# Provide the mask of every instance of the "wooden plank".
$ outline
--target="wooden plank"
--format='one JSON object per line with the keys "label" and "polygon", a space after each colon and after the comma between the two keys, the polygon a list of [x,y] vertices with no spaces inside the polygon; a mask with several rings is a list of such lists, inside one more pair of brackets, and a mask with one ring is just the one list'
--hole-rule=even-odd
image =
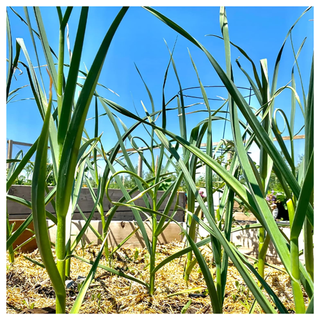
{"label": "wooden plank", "polygon": [[[293,140],[304,139],[305,139],[305,135],[297,135],[293,137]],[[290,140],[290,136],[285,136],[281,138],[284,140]],[[275,138],[272,140],[276,141],[277,139]]]}
{"label": "wooden plank", "polygon": [[11,140],[7,140],[10,141],[12,141],[12,144],[20,145],[25,146],[32,146],[32,144],[28,143],[15,141]]}
{"label": "wooden plank", "polygon": [[[7,140],[9,144],[9,141],[12,141],[12,144],[20,145],[25,146],[30,146],[30,147],[34,144],[28,143],[15,141],[11,140]],[[48,148],[49,149],[50,149],[49,145]]]}
{"label": "wooden plank", "polygon": [[[25,206],[11,200],[7,200],[7,209],[10,218],[20,219],[24,219],[31,213],[31,209]],[[90,192],[88,188],[82,188],[79,197],[78,205],[87,218],[90,214],[94,204]],[[9,194],[31,201],[31,186],[20,186],[14,185],[9,189]],[[119,221],[129,221],[134,220],[133,214],[131,209],[124,206],[119,206],[113,219]],[[121,190],[113,189],[109,189],[109,197],[114,201],[118,201],[123,195]],[[104,213],[107,213],[111,207],[111,204],[105,195],[103,202]],[[186,201],[184,193],[180,191],[179,196],[179,205],[184,208],[186,205]],[[180,209],[176,214],[175,219],[180,222],[184,221],[184,211]],[[141,197],[135,201],[135,205],[145,207],[145,203]],[[76,208],[73,219],[83,219],[77,208]],[[100,220],[100,214],[96,208],[93,219]],[[158,212],[163,212],[166,205],[166,199],[161,205]],[[49,212],[54,213],[54,210],[51,204],[47,204],[46,208]],[[163,195],[163,191],[159,191],[157,195],[157,201]],[[139,192],[133,193],[133,197],[139,194]],[[169,213],[170,215],[172,214],[173,204]],[[50,191],[53,187],[48,187]],[[95,188],[94,192],[98,192]]]}

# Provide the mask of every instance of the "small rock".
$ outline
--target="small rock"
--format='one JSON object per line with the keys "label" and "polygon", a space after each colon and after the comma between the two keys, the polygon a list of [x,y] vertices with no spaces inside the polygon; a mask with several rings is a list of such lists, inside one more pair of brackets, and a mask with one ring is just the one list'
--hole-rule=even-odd
{"label": "small rock", "polygon": [[69,289],[73,287],[76,287],[76,285],[75,281],[71,280],[67,280],[65,281],[66,289]]}

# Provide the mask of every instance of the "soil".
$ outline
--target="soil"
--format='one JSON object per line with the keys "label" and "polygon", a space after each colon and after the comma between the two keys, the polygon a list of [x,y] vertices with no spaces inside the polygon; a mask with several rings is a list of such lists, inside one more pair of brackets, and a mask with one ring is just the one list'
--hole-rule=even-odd
{"label": "soil", "polygon": [[[86,314],[142,314],[146,313],[167,314],[205,314],[212,313],[210,299],[206,292],[206,285],[197,263],[191,273],[187,284],[183,277],[186,255],[167,264],[157,272],[155,283],[155,294],[150,296],[146,287],[140,284],[112,274],[98,267],[95,277],[88,290],[79,313]],[[6,282],[6,310],[7,314],[26,313],[55,313],[55,294],[45,269],[33,263],[25,258],[33,259],[41,263],[41,259],[37,249],[33,252],[28,254],[18,253],[13,264],[9,264],[7,255]],[[111,265],[111,267],[148,283],[149,277],[149,258],[146,250],[139,248],[119,248],[108,264],[104,256],[100,259],[100,264]],[[254,302],[254,298],[235,267],[230,263],[228,269],[228,273],[223,312],[227,314],[247,314]],[[294,304],[290,280],[286,273],[270,267],[266,267],[265,272],[268,283],[275,292],[290,313],[294,313]],[[72,257],[70,279],[76,281],[79,276],[85,277],[92,266]],[[157,264],[173,253],[183,248],[183,243],[176,242],[157,246]],[[89,246],[76,249],[76,254],[87,259],[94,260],[100,248],[99,246]],[[78,286],[73,285],[67,292],[67,312],[70,311],[78,293]],[[210,249],[206,247],[202,249],[204,255],[215,279],[215,267]],[[254,313],[264,313],[257,303]],[[189,292],[183,292],[189,288]]]}

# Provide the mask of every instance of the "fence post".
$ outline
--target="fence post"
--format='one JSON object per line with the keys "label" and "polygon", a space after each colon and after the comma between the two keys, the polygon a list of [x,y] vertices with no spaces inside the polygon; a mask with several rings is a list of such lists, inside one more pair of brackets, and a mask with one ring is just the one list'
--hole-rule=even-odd
{"label": "fence post", "polygon": [[[8,144],[7,155],[7,159],[11,159],[12,157],[12,150],[13,142],[12,140],[8,140]],[[10,165],[10,163],[7,163],[7,169],[9,169]]]}

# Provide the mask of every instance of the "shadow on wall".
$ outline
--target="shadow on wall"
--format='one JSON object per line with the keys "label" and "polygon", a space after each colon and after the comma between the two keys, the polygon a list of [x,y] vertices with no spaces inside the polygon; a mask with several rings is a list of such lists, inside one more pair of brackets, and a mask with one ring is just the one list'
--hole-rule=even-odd
{"label": "shadow on wall", "polygon": [[[234,233],[231,240],[235,245],[240,246],[240,250],[249,255],[253,256],[254,258],[258,258],[259,248],[258,229],[244,229]],[[267,252],[266,257],[266,261],[270,263],[276,264],[281,263],[281,261],[278,255],[274,244],[270,241]],[[281,229],[287,229],[286,227]]]}

